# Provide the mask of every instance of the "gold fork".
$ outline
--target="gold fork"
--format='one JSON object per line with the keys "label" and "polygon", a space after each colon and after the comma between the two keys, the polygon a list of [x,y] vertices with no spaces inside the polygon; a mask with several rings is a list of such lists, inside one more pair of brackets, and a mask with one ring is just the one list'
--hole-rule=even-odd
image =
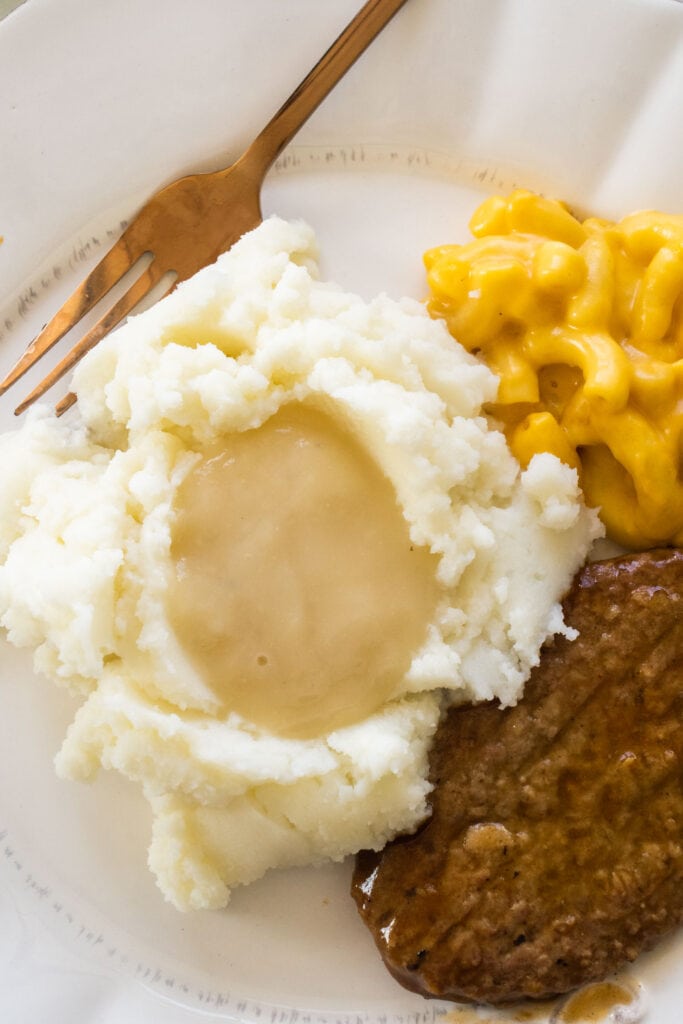
{"label": "gold fork", "polygon": [[[149,200],[114,245],[28,347],[0,385],[1,396],[96,305],[144,254],[152,254],[152,261],[128,290],[15,409],[17,416],[37,400],[110,331],[170,272],[176,276],[164,294],[229,248],[238,238],[261,222],[260,191],[265,175],[273,162],[310,115],[406,0],[368,0],[349,24],[236,163],[218,172],[185,176],[162,189]],[[60,415],[77,400],[71,392],[55,406]]]}

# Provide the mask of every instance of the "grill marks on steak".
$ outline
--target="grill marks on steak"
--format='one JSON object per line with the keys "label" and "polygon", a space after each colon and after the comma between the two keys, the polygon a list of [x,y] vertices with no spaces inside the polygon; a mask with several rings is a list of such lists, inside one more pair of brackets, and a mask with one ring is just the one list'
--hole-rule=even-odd
{"label": "grill marks on steak", "polygon": [[390,843],[382,852],[358,855],[352,893],[389,969],[404,986],[428,996],[493,1003],[553,996],[613,972],[683,920],[683,551],[663,550],[588,565],[578,576],[565,602],[565,620],[581,632],[576,641],[559,638],[547,646],[518,706],[502,711],[495,703],[449,710],[437,731],[430,760],[433,815],[416,835]]}

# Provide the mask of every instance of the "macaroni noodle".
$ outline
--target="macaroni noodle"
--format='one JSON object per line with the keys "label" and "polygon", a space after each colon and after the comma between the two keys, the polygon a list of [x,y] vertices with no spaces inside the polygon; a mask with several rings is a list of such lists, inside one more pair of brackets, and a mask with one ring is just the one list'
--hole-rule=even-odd
{"label": "macaroni noodle", "polygon": [[453,336],[470,352],[479,353],[501,379],[497,401],[489,410],[502,422],[512,450],[524,467],[536,452],[550,451],[578,470],[587,503],[599,507],[610,537],[626,546],[640,548],[663,543],[683,544],[683,484],[680,471],[683,436],[683,217],[647,211],[628,216],[617,224],[594,218],[579,222],[562,204],[519,189],[506,198],[491,197],[476,210],[470,225],[475,240],[467,244],[441,246],[424,254],[431,294],[430,314],[445,319]]}

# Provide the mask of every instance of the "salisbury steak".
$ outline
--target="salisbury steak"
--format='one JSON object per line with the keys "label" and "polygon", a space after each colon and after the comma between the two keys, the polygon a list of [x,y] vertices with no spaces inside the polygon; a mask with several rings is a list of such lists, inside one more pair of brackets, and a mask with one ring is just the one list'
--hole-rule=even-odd
{"label": "salisbury steak", "polygon": [[437,733],[431,757],[433,815],[417,835],[391,843],[382,853],[359,854],[353,882],[353,896],[390,970],[404,986],[428,996],[493,1003],[550,996],[601,978],[637,956],[683,919],[683,551],[662,550],[591,564],[581,572],[565,602],[565,619],[581,632],[573,643],[562,638],[547,646],[518,706],[504,711],[494,704],[450,709]]}

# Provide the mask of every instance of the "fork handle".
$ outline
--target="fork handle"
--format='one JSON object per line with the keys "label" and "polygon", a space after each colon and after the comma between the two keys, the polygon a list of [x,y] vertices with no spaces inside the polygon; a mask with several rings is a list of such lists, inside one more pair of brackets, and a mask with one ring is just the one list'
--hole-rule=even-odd
{"label": "fork handle", "polygon": [[399,9],[405,4],[407,0],[368,0],[356,15],[256,138],[238,162],[247,170],[262,178],[280,153],[345,73],[369,45]]}

